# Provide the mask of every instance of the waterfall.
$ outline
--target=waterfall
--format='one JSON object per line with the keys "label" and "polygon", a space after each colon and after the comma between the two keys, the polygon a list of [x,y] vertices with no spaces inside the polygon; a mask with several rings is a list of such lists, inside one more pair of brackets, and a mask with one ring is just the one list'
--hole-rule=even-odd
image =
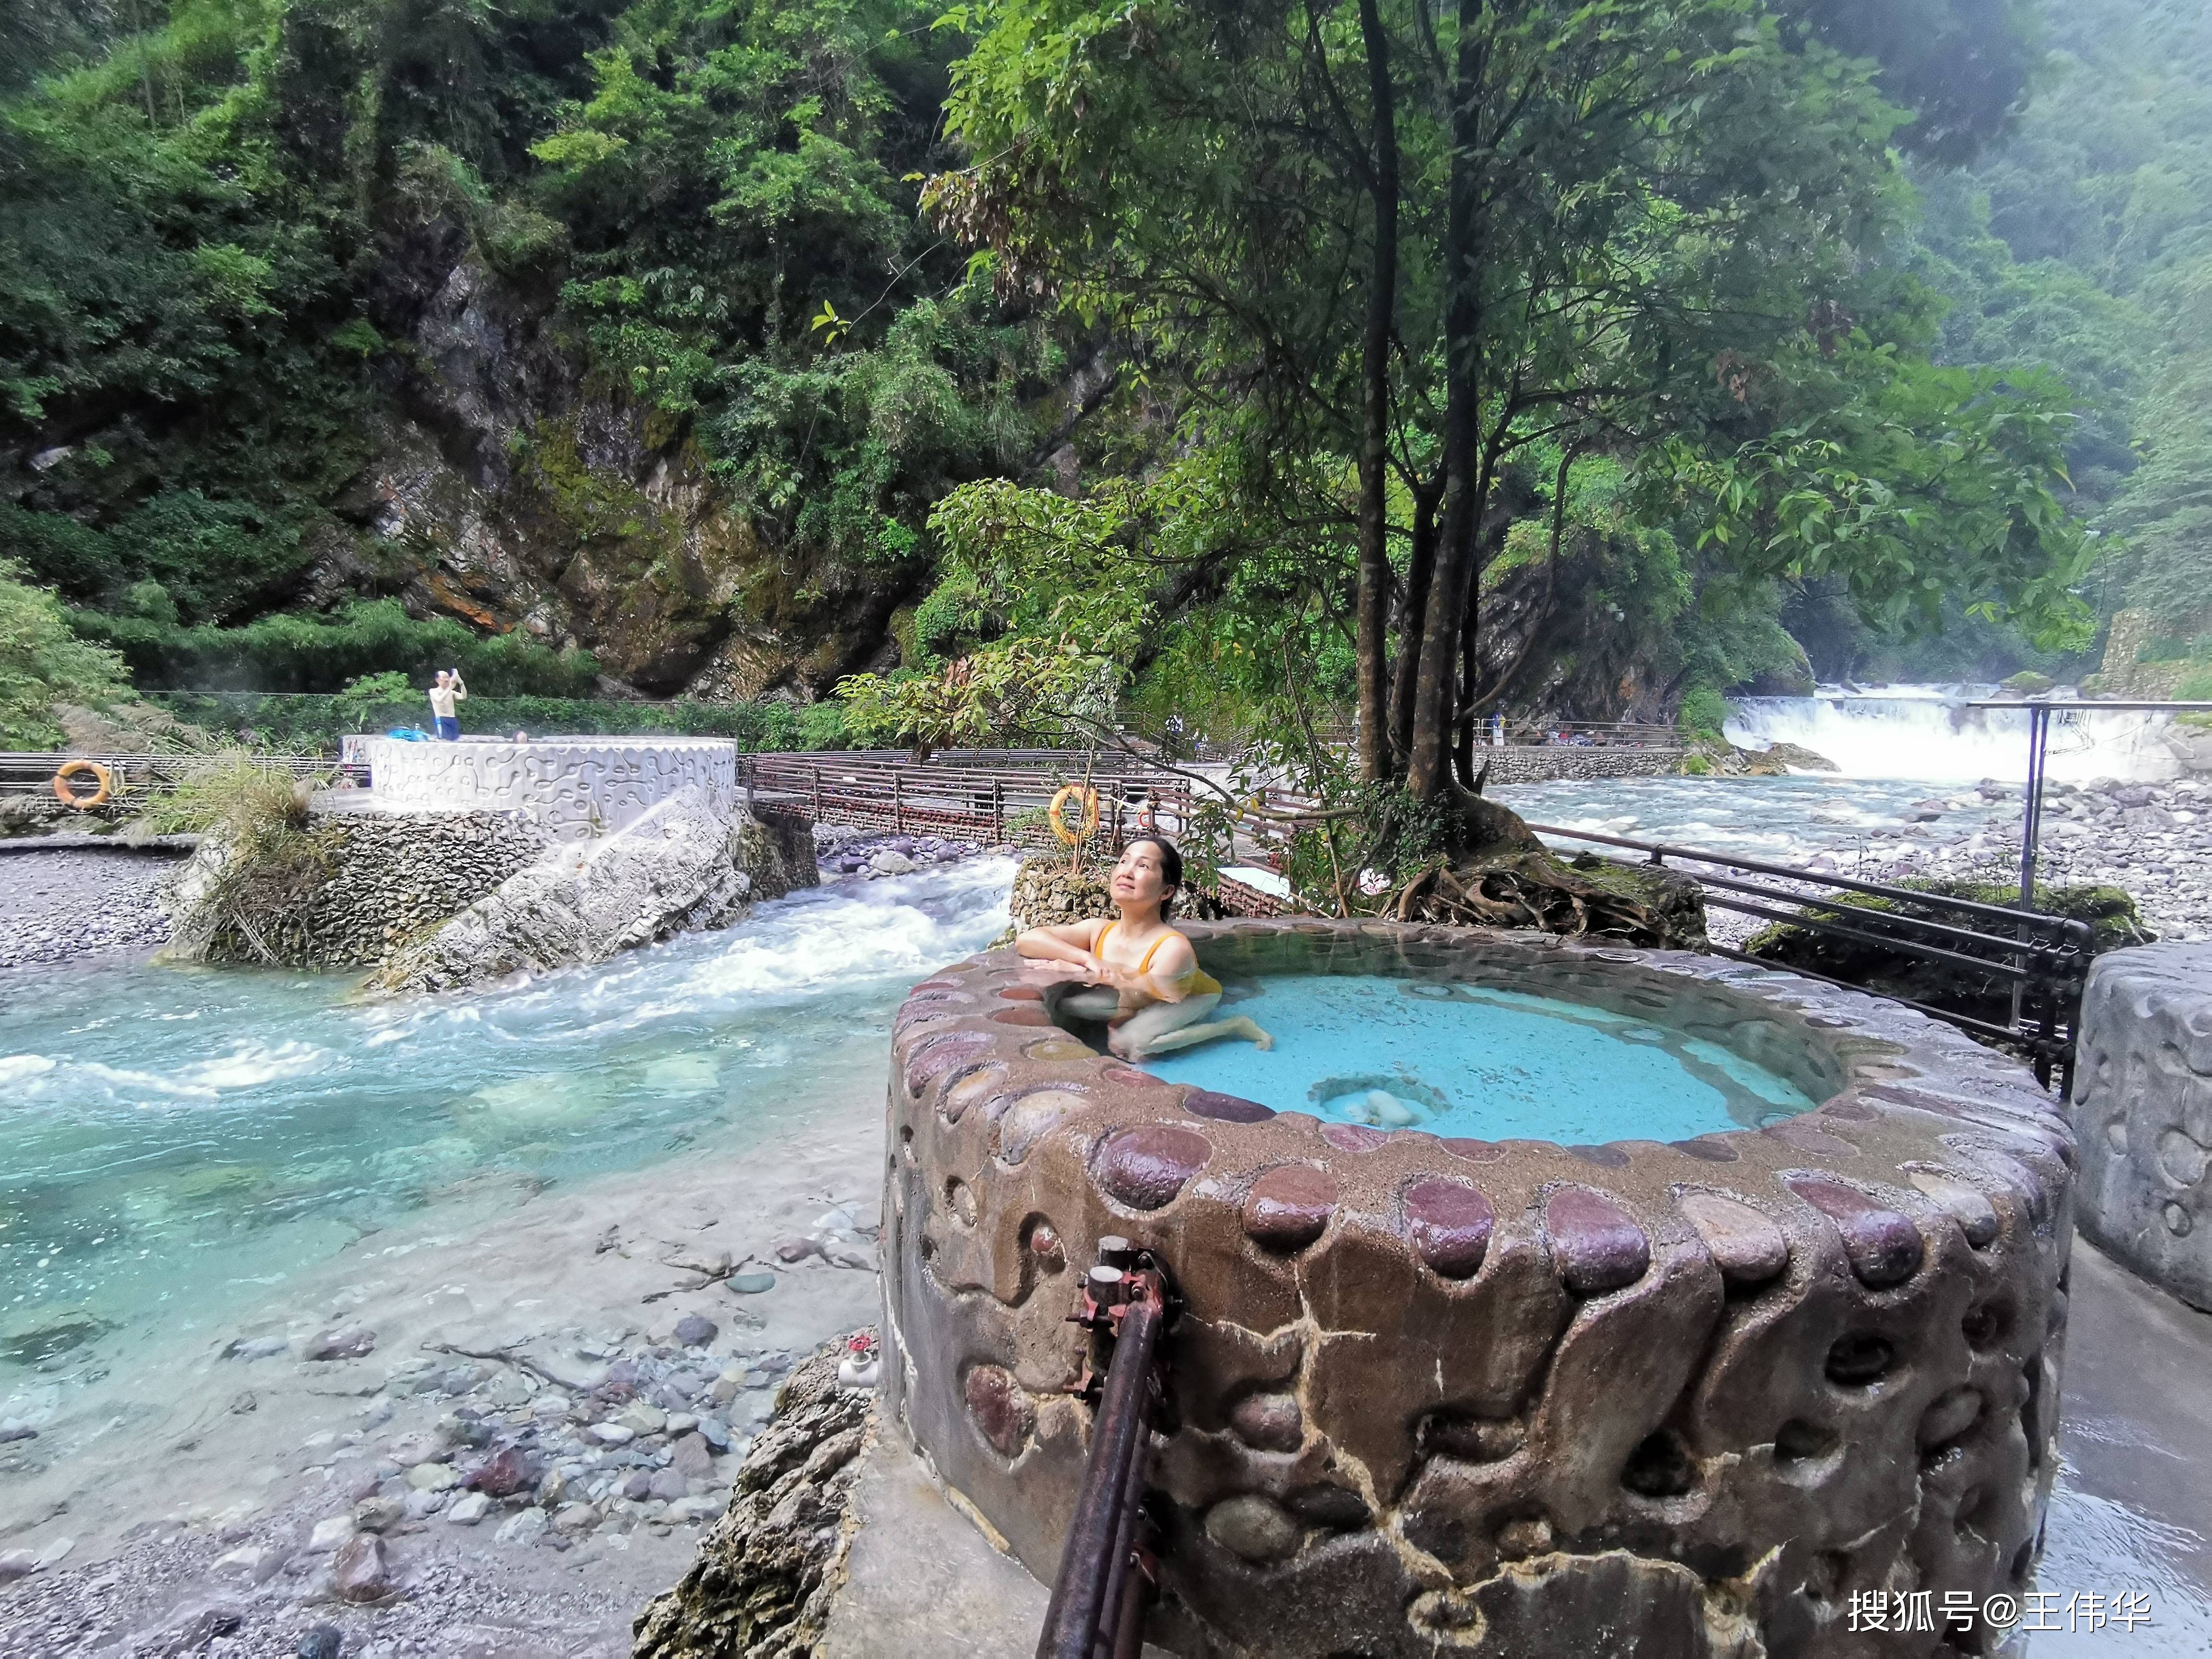
{"label": "waterfall", "polygon": [[[1968,708],[1968,701],[1999,695],[1995,686],[1905,684],[1868,690],[1823,687],[1810,697],[1748,697],[1732,699],[1725,735],[1741,748],[1763,750],[1777,741],[1798,744],[1834,762],[1845,775],[1955,781],[1993,778],[2017,784],[2026,775],[2028,720],[2025,711]],[[2076,784],[2100,778],[2154,781],[2172,778],[2182,767],[2164,738],[2168,715],[2100,710],[2095,702],[2085,701],[2054,719],[2048,750],[2051,776]]]}

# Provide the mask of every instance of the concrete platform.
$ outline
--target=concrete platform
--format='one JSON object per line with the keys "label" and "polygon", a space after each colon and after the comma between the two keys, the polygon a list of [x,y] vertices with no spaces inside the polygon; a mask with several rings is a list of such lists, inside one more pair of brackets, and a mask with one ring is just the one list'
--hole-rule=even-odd
{"label": "concrete platform", "polygon": [[830,1618],[819,1652],[820,1659],[878,1659],[894,1652],[905,1659],[1027,1659],[1035,1653],[1050,1594],[1017,1562],[995,1550],[975,1524],[957,1510],[931,1477],[899,1425],[883,1423],[854,1491],[859,1527],[847,1559],[847,1580]]}

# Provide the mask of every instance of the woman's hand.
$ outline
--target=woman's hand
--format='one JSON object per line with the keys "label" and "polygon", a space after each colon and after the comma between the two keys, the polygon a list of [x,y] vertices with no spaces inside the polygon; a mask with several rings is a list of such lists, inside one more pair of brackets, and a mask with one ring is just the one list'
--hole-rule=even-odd
{"label": "woman's hand", "polygon": [[1091,970],[1085,963],[1069,960],[1047,958],[1025,960],[1021,966],[1024,980],[1041,984],[1071,982],[1088,984],[1095,982]]}

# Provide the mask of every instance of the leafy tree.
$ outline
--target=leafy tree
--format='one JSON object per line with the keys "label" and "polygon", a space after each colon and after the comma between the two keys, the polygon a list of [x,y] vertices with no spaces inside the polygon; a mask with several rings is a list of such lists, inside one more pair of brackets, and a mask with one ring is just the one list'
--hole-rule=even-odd
{"label": "leafy tree", "polygon": [[[1417,801],[1456,796],[1479,835],[1501,828],[1470,805],[1474,720],[1502,687],[1485,684],[1480,580],[1521,514],[1550,491],[1528,476],[1535,456],[1615,455],[1657,472],[1640,493],[1662,519],[1696,514],[1699,467],[1718,467],[1735,487],[1709,491],[1708,537],[1726,548],[1760,477],[1769,518],[1791,511],[1797,550],[1749,559],[1749,574],[1848,562],[1867,604],[1894,611],[1940,568],[1947,538],[1972,520],[1972,578],[1991,583],[1987,602],[2063,630],[2079,609],[2066,591],[2080,537],[2051,506],[2048,425],[2063,423],[2047,389],[2028,385],[2000,412],[1994,386],[1926,374],[1927,309],[1915,291],[1864,265],[1904,199],[1887,142],[1911,118],[1875,91],[1875,64],[1844,59],[1809,29],[1740,0],[1686,4],[1336,9],[1213,5],[1138,18],[1074,0],[998,0],[953,14],[977,43],[956,71],[951,117],[975,160],[930,191],[940,222],[986,246],[1002,285],[1043,289],[1125,331],[1182,386],[1186,439],[1243,453],[1251,495],[1285,519],[1330,511],[1356,544],[1363,770],[1377,783],[1401,772]],[[1357,489],[1329,491],[1326,467],[1285,467],[1284,449],[1317,443],[1358,458]],[[1941,515],[1926,504],[1971,476],[1973,504]],[[1908,477],[1903,501],[1877,500],[1896,465]]]}

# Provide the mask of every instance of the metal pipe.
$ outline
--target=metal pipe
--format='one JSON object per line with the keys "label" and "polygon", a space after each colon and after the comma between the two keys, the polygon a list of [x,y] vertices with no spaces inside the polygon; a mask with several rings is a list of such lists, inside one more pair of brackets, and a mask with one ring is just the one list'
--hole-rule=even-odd
{"label": "metal pipe", "polygon": [[1105,1590],[1111,1567],[1110,1552],[1119,1533],[1128,1464],[1145,1431],[1153,1355],[1166,1309],[1154,1296],[1131,1302],[1121,1320],[1083,1478],[1037,1650],[1038,1659],[1091,1659],[1106,1607]]}
{"label": "metal pipe", "polygon": [[[1979,944],[2016,954],[2021,942],[2017,937],[2003,937],[1926,918],[1850,904],[1844,901],[1782,891],[1754,883],[1705,875],[1692,877],[1702,885],[1802,907],[1806,910],[1830,911],[1866,925],[1885,924],[1918,929],[1957,942]],[[2063,954],[2077,951],[2082,941],[2072,939],[2069,927],[2065,945],[2037,941],[2032,947],[2039,951]],[[1899,941],[1910,948],[1918,948],[1917,941]],[[1726,904],[1728,901],[1710,898],[1707,902]]]}
{"label": "metal pipe", "polygon": [[1147,1389],[1142,1413],[1142,1425],[1122,1494],[1119,1524],[1102,1605],[1110,1611],[1110,1621],[1098,1644],[1103,1659],[1115,1659],[1129,1637],[1132,1620],[1141,1632],[1144,1579],[1135,1560],[1136,1535],[1141,1519],[1141,1500],[1148,1473],[1152,1397]]}
{"label": "metal pipe", "polygon": [[1706,901],[1711,905],[1817,932],[1831,933],[1884,949],[1901,951],[1913,956],[1936,959],[2020,981],[2042,978],[2027,967],[2016,965],[2019,946],[2013,941],[1995,941],[2011,951],[2014,962],[1990,961],[1917,941],[1897,939],[1864,932],[1825,918],[1807,918],[1797,913],[1775,909],[1733,898],[1719,897]]}

